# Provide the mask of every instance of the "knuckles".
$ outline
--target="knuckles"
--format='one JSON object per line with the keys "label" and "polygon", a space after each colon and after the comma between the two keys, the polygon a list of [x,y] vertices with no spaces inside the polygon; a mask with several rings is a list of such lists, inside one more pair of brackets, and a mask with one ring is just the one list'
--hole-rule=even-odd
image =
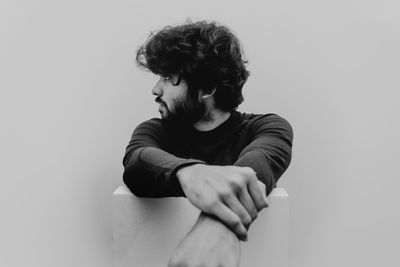
{"label": "knuckles", "polygon": [[249,177],[255,177],[255,173],[253,169],[249,167],[242,167],[242,171]]}
{"label": "knuckles", "polygon": [[265,193],[266,191],[266,187],[264,183],[260,182],[259,181],[259,185],[262,191],[262,193]]}
{"label": "knuckles", "polygon": [[213,210],[214,212],[216,206],[219,204],[220,204],[220,200],[216,197],[214,197],[209,199],[205,202],[204,206],[205,212],[213,213]]}
{"label": "knuckles", "polygon": [[236,191],[236,190],[232,188],[234,187],[229,187],[221,189],[220,189],[218,193],[220,199],[224,200],[228,200],[232,198],[234,195]]}

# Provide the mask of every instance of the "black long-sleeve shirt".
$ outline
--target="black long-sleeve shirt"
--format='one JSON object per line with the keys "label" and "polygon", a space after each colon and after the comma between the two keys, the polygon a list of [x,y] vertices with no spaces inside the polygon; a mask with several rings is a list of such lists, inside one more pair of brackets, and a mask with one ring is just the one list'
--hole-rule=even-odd
{"label": "black long-sleeve shirt", "polygon": [[275,114],[262,115],[241,113],[234,110],[229,118],[215,129],[208,131],[198,131],[192,127],[174,127],[165,123],[160,119],[153,119],[143,122],[134,130],[123,160],[124,169],[123,178],[124,182],[135,195],[146,197],[158,197],[185,196],[176,176],[177,170],[182,167],[198,163],[214,165],[230,165],[251,167],[256,173],[258,179],[266,185],[267,195],[271,192],[275,184],[290,164],[293,135],[292,128],[286,120]]}

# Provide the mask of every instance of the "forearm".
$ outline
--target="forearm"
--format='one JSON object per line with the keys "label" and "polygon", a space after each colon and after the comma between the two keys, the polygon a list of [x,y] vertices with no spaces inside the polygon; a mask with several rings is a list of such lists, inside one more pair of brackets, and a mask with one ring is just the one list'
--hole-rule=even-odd
{"label": "forearm", "polygon": [[258,180],[265,184],[267,196],[272,191],[279,179],[289,166],[292,154],[293,131],[289,123],[281,117],[275,115],[267,117],[260,121],[252,133],[253,137],[251,141],[241,152],[237,160],[233,165],[252,168],[256,173]]}
{"label": "forearm", "polygon": [[168,264],[169,267],[188,266],[225,266],[234,267],[239,265],[240,257],[240,242],[236,235],[232,232],[222,223],[218,220],[204,213],[201,213],[196,223],[190,231],[181,242],[173,254],[173,255]]}
{"label": "forearm", "polygon": [[240,241],[236,234],[232,231],[220,220],[216,217],[203,212],[201,212],[196,223],[192,229],[189,233],[189,235],[191,231],[197,231],[220,237],[224,239],[229,239],[233,242],[235,243],[239,243]]}
{"label": "forearm", "polygon": [[183,194],[179,184],[176,178],[175,173],[180,167],[185,166],[202,161],[177,157],[172,153],[168,152],[168,148],[171,140],[168,138],[168,134],[160,119],[153,119],[144,122],[137,126],[134,131],[125,152],[123,159],[124,172],[123,175],[123,181],[134,194],[141,197],[161,197],[182,196]]}
{"label": "forearm", "polygon": [[257,150],[253,150],[246,153],[237,160],[234,164],[234,166],[247,167],[252,168],[255,173],[259,181],[261,181],[266,186],[266,190],[265,194],[268,195],[274,188],[279,177],[276,174],[271,167],[271,162],[268,158],[263,152]]}
{"label": "forearm", "polygon": [[132,151],[128,159],[124,163],[124,168],[123,179],[125,183],[135,195],[143,197],[161,197],[182,196],[183,193],[179,183],[176,178],[176,172],[179,168],[197,163],[202,163],[202,161],[193,159],[185,159],[177,157],[161,149],[153,147],[146,147],[144,148],[139,148]]}

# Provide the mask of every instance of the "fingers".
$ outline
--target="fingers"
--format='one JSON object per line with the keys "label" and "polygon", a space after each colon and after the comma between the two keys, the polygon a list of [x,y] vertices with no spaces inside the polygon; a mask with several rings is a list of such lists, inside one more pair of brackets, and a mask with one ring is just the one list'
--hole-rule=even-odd
{"label": "fingers", "polygon": [[246,210],[251,217],[252,221],[254,221],[257,217],[258,211],[254,203],[254,202],[249,193],[247,187],[240,190],[240,191],[238,195],[239,200]]}
{"label": "fingers", "polygon": [[260,189],[263,197],[264,199],[264,203],[266,203],[266,206],[264,207],[268,207],[269,205],[269,200],[267,196],[266,189],[266,187],[264,183],[258,180],[257,182]]}
{"label": "fingers", "polygon": [[248,229],[253,220],[252,217],[247,210],[247,209],[243,204],[236,196],[237,195],[232,195],[225,199],[224,200],[224,204],[232,210],[240,219],[244,226]]}
{"label": "fingers", "polygon": [[239,239],[243,241],[247,241],[247,231],[244,225],[238,215],[235,214],[230,208],[225,205],[221,203],[218,205],[214,206],[214,215],[218,217],[221,221],[237,235]]}
{"label": "fingers", "polygon": [[265,185],[256,178],[257,179],[251,179],[248,185],[249,191],[250,194],[258,211],[259,211],[264,208],[268,207],[268,200],[266,194],[266,189]]}

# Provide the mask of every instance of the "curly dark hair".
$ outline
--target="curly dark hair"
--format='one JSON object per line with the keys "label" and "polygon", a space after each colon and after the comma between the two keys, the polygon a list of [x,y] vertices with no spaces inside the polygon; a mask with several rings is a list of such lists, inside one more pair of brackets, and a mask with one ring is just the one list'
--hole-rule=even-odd
{"label": "curly dark hair", "polygon": [[148,70],[160,76],[166,76],[177,75],[188,83],[189,94],[191,90],[191,95],[199,90],[210,94],[216,88],[214,95],[216,107],[224,111],[231,111],[236,109],[243,101],[242,88],[246,81],[250,73],[246,69],[247,61],[243,59],[241,46],[238,39],[227,27],[214,22],[201,21],[195,22],[188,20],[185,24],[176,26],[167,26],[157,32],[151,33],[146,42],[137,50],[136,59],[138,66]]}

